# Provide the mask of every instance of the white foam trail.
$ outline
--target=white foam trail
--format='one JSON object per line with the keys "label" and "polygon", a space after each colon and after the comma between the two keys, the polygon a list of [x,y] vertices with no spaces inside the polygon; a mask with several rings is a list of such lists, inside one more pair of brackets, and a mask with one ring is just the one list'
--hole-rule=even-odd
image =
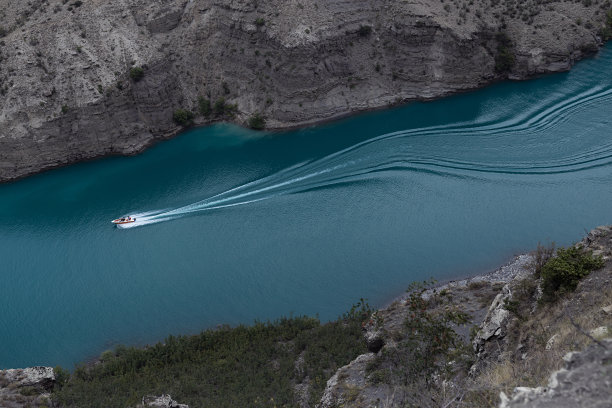
{"label": "white foam trail", "polygon": [[137,219],[135,223],[119,225],[120,228],[131,228],[175,219],[195,213],[232,207],[253,203],[282,195],[292,194],[361,178],[376,172],[398,169],[437,169],[452,174],[458,171],[530,174],[543,174],[577,170],[612,160],[612,144],[599,145],[587,150],[539,163],[497,162],[475,162],[433,155],[429,152],[414,152],[407,140],[414,137],[456,136],[467,137],[496,137],[501,134],[518,134],[541,132],[566,121],[571,114],[593,103],[606,101],[612,99],[612,89],[597,86],[568,97],[559,94],[549,97],[536,106],[511,117],[501,118],[488,118],[480,123],[466,122],[396,131],[361,142],[317,160],[300,163],[263,178],[246,183],[192,204],[173,209],[152,211],[132,215]]}

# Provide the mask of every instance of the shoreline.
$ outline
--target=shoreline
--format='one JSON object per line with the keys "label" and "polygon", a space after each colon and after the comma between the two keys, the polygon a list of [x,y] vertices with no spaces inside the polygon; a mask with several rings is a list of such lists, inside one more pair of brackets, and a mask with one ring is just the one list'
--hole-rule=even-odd
{"label": "shoreline", "polygon": [[[479,91],[488,87],[504,83],[524,82],[569,72],[575,67],[576,63],[597,57],[607,44],[603,42],[595,52],[582,55],[580,59],[571,61],[569,67],[558,71],[542,72],[504,77],[498,75],[487,81],[480,83],[475,86],[449,90],[444,91],[437,95],[428,97],[403,98],[392,102],[364,108],[359,108],[325,117],[317,117],[303,121],[295,122],[279,122],[280,124],[271,126],[256,132],[264,132],[276,134],[325,125],[330,123],[344,120],[364,114],[398,108],[414,103],[423,103],[432,102],[455,96]],[[6,185],[45,173],[56,169],[68,167],[73,165],[118,157],[130,157],[139,155],[159,144],[175,138],[188,131],[226,123],[249,129],[246,122],[248,116],[246,112],[239,111],[239,120],[199,120],[197,116],[193,125],[188,127],[176,126],[171,130],[159,136],[150,139],[126,152],[118,152],[104,153],[90,157],[86,157],[46,166],[32,172],[12,177],[0,177],[0,185]]]}

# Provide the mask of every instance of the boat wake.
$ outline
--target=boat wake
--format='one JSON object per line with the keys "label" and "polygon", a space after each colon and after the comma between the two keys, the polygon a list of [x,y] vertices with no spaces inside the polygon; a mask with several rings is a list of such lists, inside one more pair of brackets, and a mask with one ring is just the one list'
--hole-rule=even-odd
{"label": "boat wake", "polygon": [[[137,222],[118,226],[127,229],[172,220],[207,211],[250,204],[280,196],[300,193],[342,184],[361,182],[378,177],[385,172],[412,171],[424,171],[455,177],[485,177],[489,174],[544,175],[578,171],[610,164],[612,160],[612,140],[586,143],[587,148],[570,140],[564,143],[544,137],[543,133],[557,127],[568,126],[571,118],[595,104],[603,111],[602,104],[612,102],[612,88],[601,85],[587,90],[575,91],[570,98],[565,94],[553,95],[536,106],[508,117],[486,116],[476,122],[466,122],[398,131],[386,134],[364,141],[322,158],[301,163],[268,176],[236,187],[197,202],[177,208],[133,214]],[[500,155],[500,140],[509,141]],[[467,158],[479,157],[478,162]],[[536,155],[538,148],[544,152]]]}

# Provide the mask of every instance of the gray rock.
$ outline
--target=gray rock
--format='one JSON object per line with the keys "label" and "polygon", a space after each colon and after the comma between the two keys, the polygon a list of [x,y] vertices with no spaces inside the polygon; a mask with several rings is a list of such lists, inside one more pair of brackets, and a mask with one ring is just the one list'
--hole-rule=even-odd
{"label": "gray rock", "polygon": [[0,374],[3,375],[4,379],[16,387],[35,386],[39,386],[45,389],[51,389],[55,381],[55,375],[52,367],[46,367],[38,366],[36,367],[31,367],[23,369],[16,369],[0,370]]}
{"label": "gray rock", "polygon": [[498,294],[493,301],[483,322],[473,341],[473,346],[474,350],[478,356],[482,355],[485,351],[485,344],[493,339],[502,339],[506,334],[506,326],[510,315],[509,311],[504,308],[505,301],[511,298],[512,294],[508,283],[502,289],[501,293]]}
{"label": "gray rock", "polygon": [[568,353],[564,358],[565,368],[554,373],[550,377],[548,387],[529,388],[525,387],[517,387],[510,399],[502,392],[500,408],[564,408],[587,407],[602,408],[611,406],[612,396],[612,339],[604,340],[605,348],[595,344],[588,347],[585,351]]}
{"label": "gray rock", "polygon": [[[416,99],[429,99],[483,86],[506,77],[521,79],[543,73],[569,69],[574,62],[598,48],[597,32],[606,18],[597,1],[585,7],[571,2],[535,3],[530,6],[534,21],[523,21],[520,13],[512,18],[501,4],[477,3],[470,6],[470,15],[460,18],[442,2],[400,2],[393,0],[367,0],[308,2],[275,0],[255,2],[228,0],[86,1],[79,7],[39,1],[0,0],[3,15],[0,24],[8,30],[0,45],[0,182],[15,179],[46,169],[103,156],[135,154],[157,141],[173,136],[182,129],[171,120],[175,108],[196,110],[199,95],[214,101],[222,97],[239,108],[235,117],[196,119],[197,125],[223,119],[243,124],[251,114],[261,111],[272,129],[303,125]],[[495,72],[496,34],[503,27],[512,41],[516,62],[510,74]],[[144,67],[145,77],[136,83],[128,74],[133,65]],[[371,33],[359,34],[360,26],[372,27]],[[555,29],[533,30],[533,24]],[[578,27],[573,23],[578,19],[589,23]],[[264,25],[253,23],[262,17]]]}
{"label": "gray rock", "polygon": [[49,367],[29,367],[31,368],[19,369],[0,370],[0,407],[5,408],[19,408],[45,406],[49,406],[50,394],[55,383],[55,377],[53,368]]}
{"label": "gray rock", "polygon": [[159,397],[155,396],[147,396],[142,398],[142,404],[139,408],[149,407],[156,408],[189,408],[188,405],[178,403],[172,399],[170,395],[165,394]]}

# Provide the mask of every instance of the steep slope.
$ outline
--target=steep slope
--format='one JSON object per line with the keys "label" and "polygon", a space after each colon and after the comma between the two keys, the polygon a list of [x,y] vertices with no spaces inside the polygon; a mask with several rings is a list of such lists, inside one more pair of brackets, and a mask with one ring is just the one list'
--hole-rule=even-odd
{"label": "steep slope", "polygon": [[[197,117],[196,125],[224,119],[243,124],[254,112],[263,114],[270,129],[297,126],[409,100],[436,97],[478,87],[504,77],[525,78],[535,74],[569,69],[575,60],[596,51],[606,33],[606,14],[611,5],[601,0],[578,2],[514,2],[509,0],[473,1],[312,0],[308,1],[204,0],[96,0],[78,1],[56,0],[0,0],[0,139],[0,181],[6,181],[52,167],[104,155],[137,153],[154,141],[175,135],[181,128],[172,120],[175,109],[197,110],[200,97],[205,111],[219,102],[209,115]],[[145,76],[130,78],[130,69],[141,66]]]}

